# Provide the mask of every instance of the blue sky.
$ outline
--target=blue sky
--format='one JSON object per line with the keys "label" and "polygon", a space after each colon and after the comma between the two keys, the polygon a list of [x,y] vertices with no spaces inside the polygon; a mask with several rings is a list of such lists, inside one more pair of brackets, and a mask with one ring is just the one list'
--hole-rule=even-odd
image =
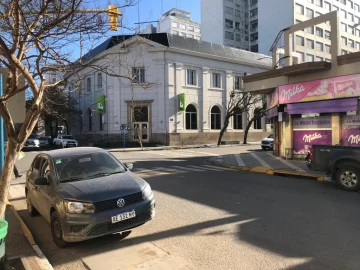
{"label": "blue sky", "polygon": [[[137,5],[133,7],[127,8],[122,10],[123,14],[123,24],[130,28],[135,29],[136,25],[134,23],[138,22],[138,17],[140,17],[140,22],[153,21],[159,20],[163,12],[164,13],[173,8],[177,8],[191,12],[193,21],[200,22],[200,0],[139,0],[139,8]],[[96,45],[100,44],[104,40],[111,36],[124,34],[135,33],[128,30],[119,28],[119,31],[111,31],[109,30],[106,36],[96,42]],[[75,61],[80,55],[79,44],[71,44],[70,48],[66,48],[67,51],[71,51]],[[107,3],[101,7],[107,9]],[[87,52],[87,49],[84,48],[83,54]],[[99,0],[100,4],[101,5],[104,0]],[[146,25],[142,25],[142,29],[146,27]],[[155,21],[152,25],[156,25]],[[109,0],[110,3],[111,5],[111,0]],[[138,11],[140,16],[138,16]]]}

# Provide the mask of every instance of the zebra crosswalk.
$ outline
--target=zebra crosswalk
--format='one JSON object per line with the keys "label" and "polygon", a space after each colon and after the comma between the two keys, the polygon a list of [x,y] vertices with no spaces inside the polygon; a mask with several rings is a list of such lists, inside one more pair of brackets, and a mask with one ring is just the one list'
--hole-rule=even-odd
{"label": "zebra crosswalk", "polygon": [[165,167],[155,167],[150,169],[140,168],[133,169],[132,172],[141,177],[148,177],[162,175],[176,174],[187,173],[199,173],[207,171],[221,172],[224,171],[235,171],[235,170],[228,168],[220,167],[209,165],[203,164],[205,165],[192,165],[176,166],[176,165]]}

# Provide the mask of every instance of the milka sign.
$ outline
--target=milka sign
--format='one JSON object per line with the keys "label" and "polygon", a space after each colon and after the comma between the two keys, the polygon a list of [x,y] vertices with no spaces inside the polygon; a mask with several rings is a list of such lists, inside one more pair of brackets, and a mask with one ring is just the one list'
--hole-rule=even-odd
{"label": "milka sign", "polygon": [[314,134],[304,135],[303,137],[303,141],[309,143],[313,141],[314,140],[323,138],[322,137],[322,135],[318,133],[312,133]]}
{"label": "milka sign", "polygon": [[360,96],[360,74],[352,74],[352,75],[329,78],[318,80],[298,83],[294,84],[279,86],[278,88],[279,104],[283,104],[303,102],[326,100],[337,98],[347,98]]}
{"label": "milka sign", "polygon": [[360,129],[356,128],[350,128],[348,129],[343,129],[342,132],[342,139],[343,145],[348,146],[360,146]]}

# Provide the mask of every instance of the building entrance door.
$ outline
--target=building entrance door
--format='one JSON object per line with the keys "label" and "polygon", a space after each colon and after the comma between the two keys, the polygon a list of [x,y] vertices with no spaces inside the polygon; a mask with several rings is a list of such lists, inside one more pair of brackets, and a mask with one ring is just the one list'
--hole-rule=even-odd
{"label": "building entrance door", "polygon": [[132,120],[133,136],[132,134],[133,141],[137,141],[141,140],[143,142],[149,142],[150,138],[150,131],[149,126],[150,128],[149,118],[150,120],[149,113],[149,107],[150,106],[147,105],[143,106],[135,106],[133,112],[132,116]]}
{"label": "building entrance door", "polygon": [[135,122],[133,125],[133,131],[134,129],[133,136],[133,140],[135,141],[139,141],[140,138],[142,142],[149,142],[149,130],[148,125],[150,125],[146,122]]}

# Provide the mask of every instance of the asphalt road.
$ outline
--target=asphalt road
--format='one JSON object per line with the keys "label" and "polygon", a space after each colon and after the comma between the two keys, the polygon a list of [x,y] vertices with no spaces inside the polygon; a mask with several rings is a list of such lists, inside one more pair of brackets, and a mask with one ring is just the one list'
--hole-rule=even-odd
{"label": "asphalt road", "polygon": [[[121,259],[123,249],[141,243],[151,243],[164,251],[184,260],[194,269],[359,269],[360,261],[359,253],[360,247],[360,219],[357,208],[360,201],[359,193],[345,193],[329,183],[319,183],[314,181],[225,170],[207,167],[206,157],[232,152],[236,153],[247,150],[243,148],[215,148],[184,151],[180,152],[166,151],[127,153],[114,153],[125,162],[134,162],[134,169],[140,169],[140,173],[150,184],[154,190],[157,202],[157,214],[154,220],[136,229],[127,239],[119,241],[113,236],[101,238],[73,245],[66,249],[58,249],[52,241],[49,227],[42,217],[30,218],[26,211],[24,199],[12,202],[19,209],[19,213],[34,235],[35,239],[55,269],[86,269],[80,259],[96,254],[101,261],[111,250]],[[25,166],[26,160],[18,166]],[[155,168],[156,173],[148,172]],[[32,157],[30,152],[26,158]]]}

